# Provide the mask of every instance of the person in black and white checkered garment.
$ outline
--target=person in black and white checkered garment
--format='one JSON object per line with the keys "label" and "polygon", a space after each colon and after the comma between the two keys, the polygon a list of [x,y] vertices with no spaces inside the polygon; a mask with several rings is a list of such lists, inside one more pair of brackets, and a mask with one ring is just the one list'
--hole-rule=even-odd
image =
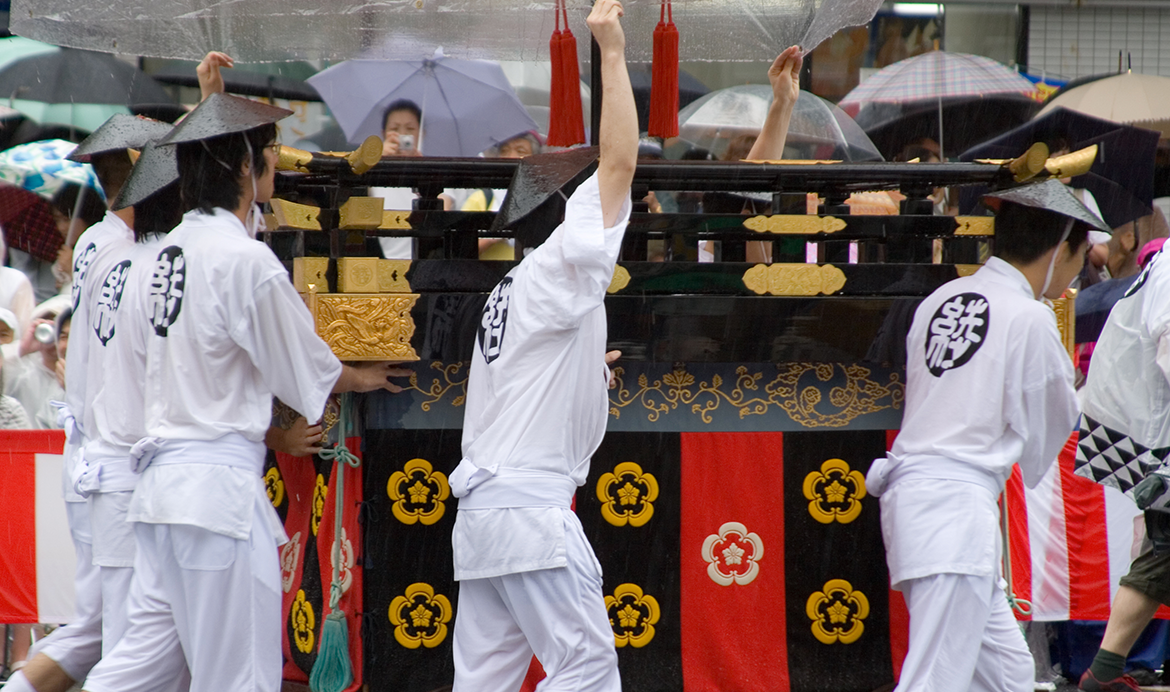
{"label": "person in black and white checkered garment", "polygon": [[1165,463],[1170,455],[1170,261],[1161,250],[1149,262],[1122,299],[1115,304],[1100,337],[1082,396],[1083,407],[1075,473],[1123,491],[1144,510],[1147,534],[1140,556],[1132,562],[1129,573],[1122,578],[1112,605],[1109,622],[1096,657],[1079,684],[1082,690],[1138,690],[1137,683],[1123,673],[1128,653],[1161,604],[1170,604],[1170,549],[1161,542],[1158,530],[1170,523],[1170,513],[1165,488],[1170,470]]}

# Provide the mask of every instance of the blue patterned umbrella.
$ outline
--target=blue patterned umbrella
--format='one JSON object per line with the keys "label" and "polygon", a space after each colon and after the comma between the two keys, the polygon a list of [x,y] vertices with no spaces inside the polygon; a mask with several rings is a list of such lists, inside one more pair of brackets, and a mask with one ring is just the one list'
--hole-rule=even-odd
{"label": "blue patterned umbrella", "polygon": [[49,199],[67,182],[90,187],[98,191],[104,201],[104,193],[91,165],[70,161],[65,158],[77,147],[75,143],[55,139],[25,143],[0,152],[0,180],[11,183]]}

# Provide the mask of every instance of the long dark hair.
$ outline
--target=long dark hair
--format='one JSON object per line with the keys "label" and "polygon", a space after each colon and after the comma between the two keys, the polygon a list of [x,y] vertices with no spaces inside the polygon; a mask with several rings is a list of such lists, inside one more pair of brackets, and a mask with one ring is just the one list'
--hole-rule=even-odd
{"label": "long dark hair", "polygon": [[154,237],[167,234],[181,221],[182,213],[181,195],[179,182],[175,181],[134,205],[134,234],[136,242],[144,242]]}
{"label": "long dark hair", "polygon": [[263,149],[276,139],[276,124],[267,124],[245,131],[177,145],[177,156],[181,195],[184,210],[196,209],[209,214],[218,207],[234,211],[239,205],[243,191],[238,179],[250,145],[252,153],[252,168],[258,178],[268,171]]}

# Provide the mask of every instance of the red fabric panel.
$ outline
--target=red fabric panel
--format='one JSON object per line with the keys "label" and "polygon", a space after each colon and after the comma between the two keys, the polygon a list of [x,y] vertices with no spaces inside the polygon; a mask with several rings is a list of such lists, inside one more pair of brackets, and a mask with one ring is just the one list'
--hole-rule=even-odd
{"label": "red fabric panel", "polygon": [[[1014,466],[1010,477],[1007,482],[1003,500],[1006,504],[1009,522],[1010,550],[1012,584],[1010,585],[1016,599],[1032,601],[1032,561],[1027,511],[1022,474],[1018,466]],[[1013,609],[1013,613],[1018,620],[1031,620],[1031,615],[1025,616]]]}
{"label": "red fabric panel", "polygon": [[38,620],[36,549],[36,499],[35,486],[37,453],[61,454],[64,446],[64,431],[7,431],[0,431],[0,507],[3,507],[3,529],[0,533],[0,622],[13,623],[32,623]]}
{"label": "red fabric panel", "polygon": [[[312,458],[296,457],[277,452],[277,461],[284,484],[288,505],[284,526],[290,542],[280,547],[282,582],[282,615],[287,619],[298,591],[301,587],[306,547],[311,536],[311,508],[316,476]],[[285,663],[282,675],[283,679],[308,683],[308,676],[293,662],[286,622],[282,622],[282,646]]]}
{"label": "red fabric panel", "polygon": [[[341,549],[342,579],[349,572],[350,585],[341,598],[339,607],[346,615],[350,656],[353,665],[354,681],[347,690],[353,692],[361,687],[363,670],[361,638],[362,590],[362,569],[357,560],[362,544],[358,515],[363,496],[363,489],[361,467],[355,468],[345,465],[334,464],[328,483],[330,493],[326,502],[317,537],[317,545],[324,601],[321,623],[329,613],[330,586],[333,574],[331,553],[333,544],[336,509],[336,498],[333,494],[339,468],[344,469],[343,538]],[[346,442],[349,449],[356,457],[361,458],[361,438],[351,436]]]}
{"label": "red fabric panel", "polygon": [[[681,438],[681,552],[680,559],[682,655],[684,684],[688,692],[786,692],[789,688],[786,634],[783,451],[782,433],[682,433]],[[711,579],[703,552],[704,542],[728,522],[737,522],[758,536],[764,548],[755,580],[723,586]],[[768,636],[744,636],[755,631]]]}
{"label": "red fabric panel", "polygon": [[902,593],[891,589],[889,593],[890,641],[894,676],[895,680],[899,679],[908,649],[909,637],[909,613]]}
{"label": "red fabric panel", "polygon": [[1109,599],[1110,590],[1107,525],[1103,487],[1072,472],[1076,448],[1071,455],[1067,444],[1058,461],[1061,467],[1063,500],[1066,508],[1066,537],[1070,559],[1069,569],[1070,617],[1077,619],[1108,620],[1110,606]]}
{"label": "red fabric panel", "polygon": [[546,675],[540,663],[534,655],[531,661],[529,668],[524,681],[519,692],[534,692],[537,686],[546,676]]}

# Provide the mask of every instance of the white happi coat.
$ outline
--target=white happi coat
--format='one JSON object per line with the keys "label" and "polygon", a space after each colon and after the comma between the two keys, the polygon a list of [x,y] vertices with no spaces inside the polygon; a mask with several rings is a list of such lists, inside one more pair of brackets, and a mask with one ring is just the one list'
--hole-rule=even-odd
{"label": "white happi coat", "polygon": [[321,418],[328,396],[341,373],[341,363],[316,334],[310,314],[290,282],[287,271],[267,246],[250,238],[242,222],[231,212],[217,208],[213,214],[190,211],[169,235],[154,260],[147,300],[145,426],[147,437],[162,441],[154,461],[142,474],[129,508],[129,521],[162,524],[189,524],[239,540],[248,540],[254,514],[268,517],[275,536],[284,535],[263,487],[264,438],[271,419],[271,400],[276,396],[310,420]]}
{"label": "white happi coat", "polygon": [[[65,480],[65,497],[67,502],[84,502],[85,498],[75,492],[72,481],[78,459],[76,454],[85,444],[84,412],[89,399],[87,394],[89,347],[88,339],[70,338],[66,358],[65,417],[74,419],[66,422],[67,443],[64,476]],[[88,307],[81,302],[82,293],[90,275],[89,268],[96,257],[111,245],[134,243],[133,231],[123,220],[108,210],[102,220],[90,227],[80,235],[74,247],[71,292],[73,314],[71,322],[71,337],[77,326],[88,324]]]}
{"label": "white happi coat", "polygon": [[1114,305],[1094,351],[1093,364],[1082,392],[1085,415],[1112,429],[1122,432],[1144,446],[1155,449],[1170,447],[1170,259],[1160,250],[1150,261],[1123,298]]}
{"label": "white happi coat", "polygon": [[[143,406],[146,364],[146,299],[155,258],[163,246],[163,237],[141,244],[113,242],[97,253],[90,266],[90,280],[83,286],[79,303],[85,309],[86,321],[74,321],[70,345],[83,341],[87,344],[88,354],[83,422],[87,435],[82,461],[74,477],[74,490],[90,499],[92,520],[95,526],[94,563],[102,567],[133,567],[135,538],[132,525],[126,521],[126,508],[139,476],[130,470],[131,447],[146,435]],[[116,605],[124,610],[125,602]]]}
{"label": "white happi coat", "polygon": [[1052,310],[1036,299],[1024,274],[999,258],[991,258],[977,273],[943,285],[919,305],[908,338],[906,405],[902,428],[887,458],[876,460],[867,477],[867,489],[881,496],[881,517],[891,584],[945,572],[995,578],[998,574],[999,540],[997,498],[1017,463],[1028,486],[1033,488],[1048,470],[1074,428],[1078,411],[1071,360],[1063,347]]}
{"label": "white happi coat", "polygon": [[604,303],[628,220],[630,207],[628,198],[614,226],[605,228],[596,173],[568,199],[564,222],[499,283],[487,300],[472,358],[463,431],[463,460],[450,479],[454,495],[461,498],[453,535],[455,579],[463,581],[568,565],[562,510],[569,509],[575,489],[587,479],[590,458],[603,438],[608,416],[607,384],[609,372],[604,360],[607,325]]}

